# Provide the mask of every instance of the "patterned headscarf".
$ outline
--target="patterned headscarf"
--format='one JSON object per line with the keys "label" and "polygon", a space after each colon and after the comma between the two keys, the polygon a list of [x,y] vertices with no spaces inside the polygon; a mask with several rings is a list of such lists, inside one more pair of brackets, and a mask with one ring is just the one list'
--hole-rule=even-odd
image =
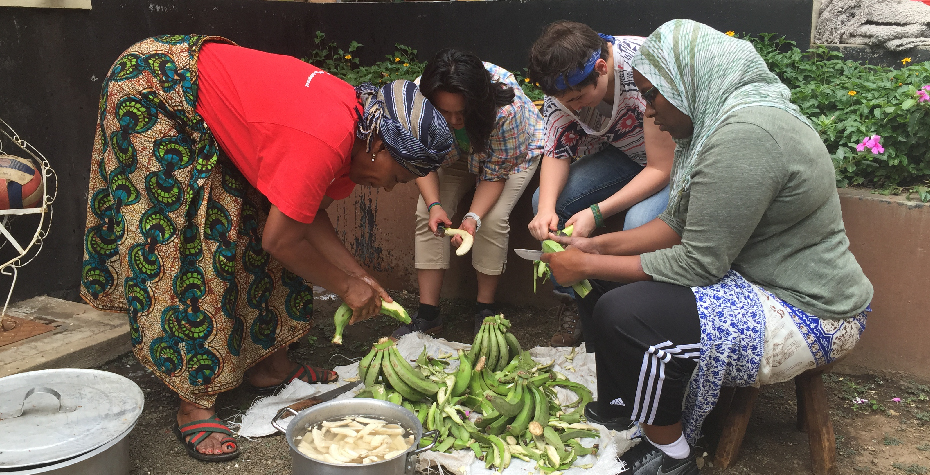
{"label": "patterned headscarf", "polygon": [[690,138],[674,140],[677,144],[671,176],[670,210],[678,204],[682,192],[689,187],[694,163],[707,139],[729,115],[740,109],[751,106],[767,106],[785,110],[812,128],[811,124],[790,101],[791,93],[767,67],[764,61],[749,42],[729,36],[706,25],[690,20],[670,20],[661,26],[646,39],[632,63],[633,67],[649,80],[670,103],[692,119],[695,131]]}
{"label": "patterned headscarf", "polygon": [[369,151],[376,135],[382,138],[392,157],[405,168],[420,178],[439,168],[445,156],[452,146],[453,136],[444,118],[422,94],[413,82],[405,80],[396,80],[378,89],[368,82],[356,87],[356,93],[360,101],[364,106],[364,112],[358,126],[357,137],[367,141]]}

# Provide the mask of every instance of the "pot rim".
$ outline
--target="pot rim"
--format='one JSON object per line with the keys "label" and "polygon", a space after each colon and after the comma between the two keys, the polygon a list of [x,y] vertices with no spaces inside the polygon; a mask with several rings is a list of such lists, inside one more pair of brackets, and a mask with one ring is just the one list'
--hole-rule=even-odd
{"label": "pot rim", "polygon": [[[350,398],[324,402],[303,410],[292,417],[286,429],[285,438],[293,453],[297,453],[305,459],[328,466],[339,467],[373,467],[394,461],[402,457],[406,457],[416,450],[424,433],[422,425],[414,413],[401,406],[387,401],[365,398]],[[368,464],[342,463],[333,463],[309,457],[300,451],[293,442],[297,424],[302,422],[311,412],[322,410],[331,406],[351,404],[354,400],[385,407],[400,412],[409,418],[414,425],[413,431],[415,439],[413,444],[404,452],[390,459]],[[384,416],[375,414],[367,414],[369,417],[384,418]],[[366,414],[352,413],[345,416],[366,416]],[[395,421],[398,425],[407,426],[401,421]]]}
{"label": "pot rim", "polygon": [[[38,424],[37,428],[45,428],[57,418],[67,421],[69,425],[61,426],[71,430],[96,430],[92,434],[77,432],[65,432],[71,439],[80,440],[80,444],[70,446],[70,450],[51,450],[45,444],[38,447],[28,446],[29,437],[20,441],[3,454],[5,458],[0,464],[0,471],[32,470],[69,462],[82,457],[125,437],[136,425],[145,405],[145,397],[141,388],[129,378],[113,372],[94,369],[72,368],[54,368],[13,374],[0,379],[4,394],[15,395],[13,399],[6,399],[2,405],[9,418],[14,427],[23,425],[19,417],[36,417],[30,424]],[[38,414],[26,413],[28,400],[32,394],[45,393],[46,401],[41,404],[45,409]],[[89,428],[80,427],[77,421],[98,421]],[[56,398],[58,410],[53,410]],[[73,414],[81,414],[77,419]]]}

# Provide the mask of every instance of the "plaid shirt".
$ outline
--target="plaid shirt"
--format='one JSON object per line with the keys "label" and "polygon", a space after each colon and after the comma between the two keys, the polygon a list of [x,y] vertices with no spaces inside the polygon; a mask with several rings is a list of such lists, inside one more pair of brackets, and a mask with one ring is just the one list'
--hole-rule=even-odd
{"label": "plaid shirt", "polygon": [[529,169],[536,165],[542,156],[544,141],[544,123],[538,109],[523,92],[512,73],[491,63],[483,62],[493,80],[514,88],[515,97],[512,103],[499,108],[487,150],[482,153],[470,154],[459,149],[457,142],[442,163],[445,167],[463,156],[467,157],[469,171],[478,176],[478,180],[491,181],[506,180],[511,173],[518,173]]}

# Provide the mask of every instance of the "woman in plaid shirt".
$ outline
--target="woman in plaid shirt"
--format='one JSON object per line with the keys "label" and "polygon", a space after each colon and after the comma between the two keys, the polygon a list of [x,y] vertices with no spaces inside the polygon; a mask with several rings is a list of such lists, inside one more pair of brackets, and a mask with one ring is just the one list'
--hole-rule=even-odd
{"label": "woman in plaid shirt", "polygon": [[[421,90],[443,115],[455,135],[455,144],[439,170],[416,180],[421,196],[418,203],[415,252],[420,298],[419,310],[410,324],[398,328],[391,337],[395,339],[415,331],[437,334],[442,328],[442,319],[439,313],[439,300],[444,274],[450,263],[450,247],[437,228],[454,226],[451,219],[465,194],[474,189],[474,195],[464,219],[457,227],[473,235],[472,264],[477,274],[478,289],[475,311],[475,333],[484,317],[494,314],[495,294],[499,279],[505,268],[510,233],[509,216],[539,165],[543,150],[543,122],[537,108],[524,93],[510,72],[493,64],[480,61],[475,55],[453,49],[443,49],[429,61],[419,82]],[[461,237],[452,238],[452,245],[461,245]]]}

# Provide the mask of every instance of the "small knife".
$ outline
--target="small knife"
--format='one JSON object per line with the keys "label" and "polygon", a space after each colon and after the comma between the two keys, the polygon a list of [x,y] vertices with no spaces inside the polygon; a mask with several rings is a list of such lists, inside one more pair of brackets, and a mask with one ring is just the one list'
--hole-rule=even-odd
{"label": "small knife", "polygon": [[540,260],[543,253],[541,250],[518,249],[514,249],[515,253],[521,258],[533,261]]}
{"label": "small knife", "polygon": [[340,395],[345,393],[356,387],[363,382],[355,381],[326,392],[295,403],[283,408],[278,411],[271,421],[271,425],[279,431],[286,434],[288,430],[283,426],[278,422],[283,419],[298,415],[299,411],[306,409],[315,405],[329,401]]}
{"label": "small knife", "polygon": [[307,408],[330,400],[353,389],[361,383],[361,381],[355,381],[323,393],[295,403],[286,407],[298,412]]}

